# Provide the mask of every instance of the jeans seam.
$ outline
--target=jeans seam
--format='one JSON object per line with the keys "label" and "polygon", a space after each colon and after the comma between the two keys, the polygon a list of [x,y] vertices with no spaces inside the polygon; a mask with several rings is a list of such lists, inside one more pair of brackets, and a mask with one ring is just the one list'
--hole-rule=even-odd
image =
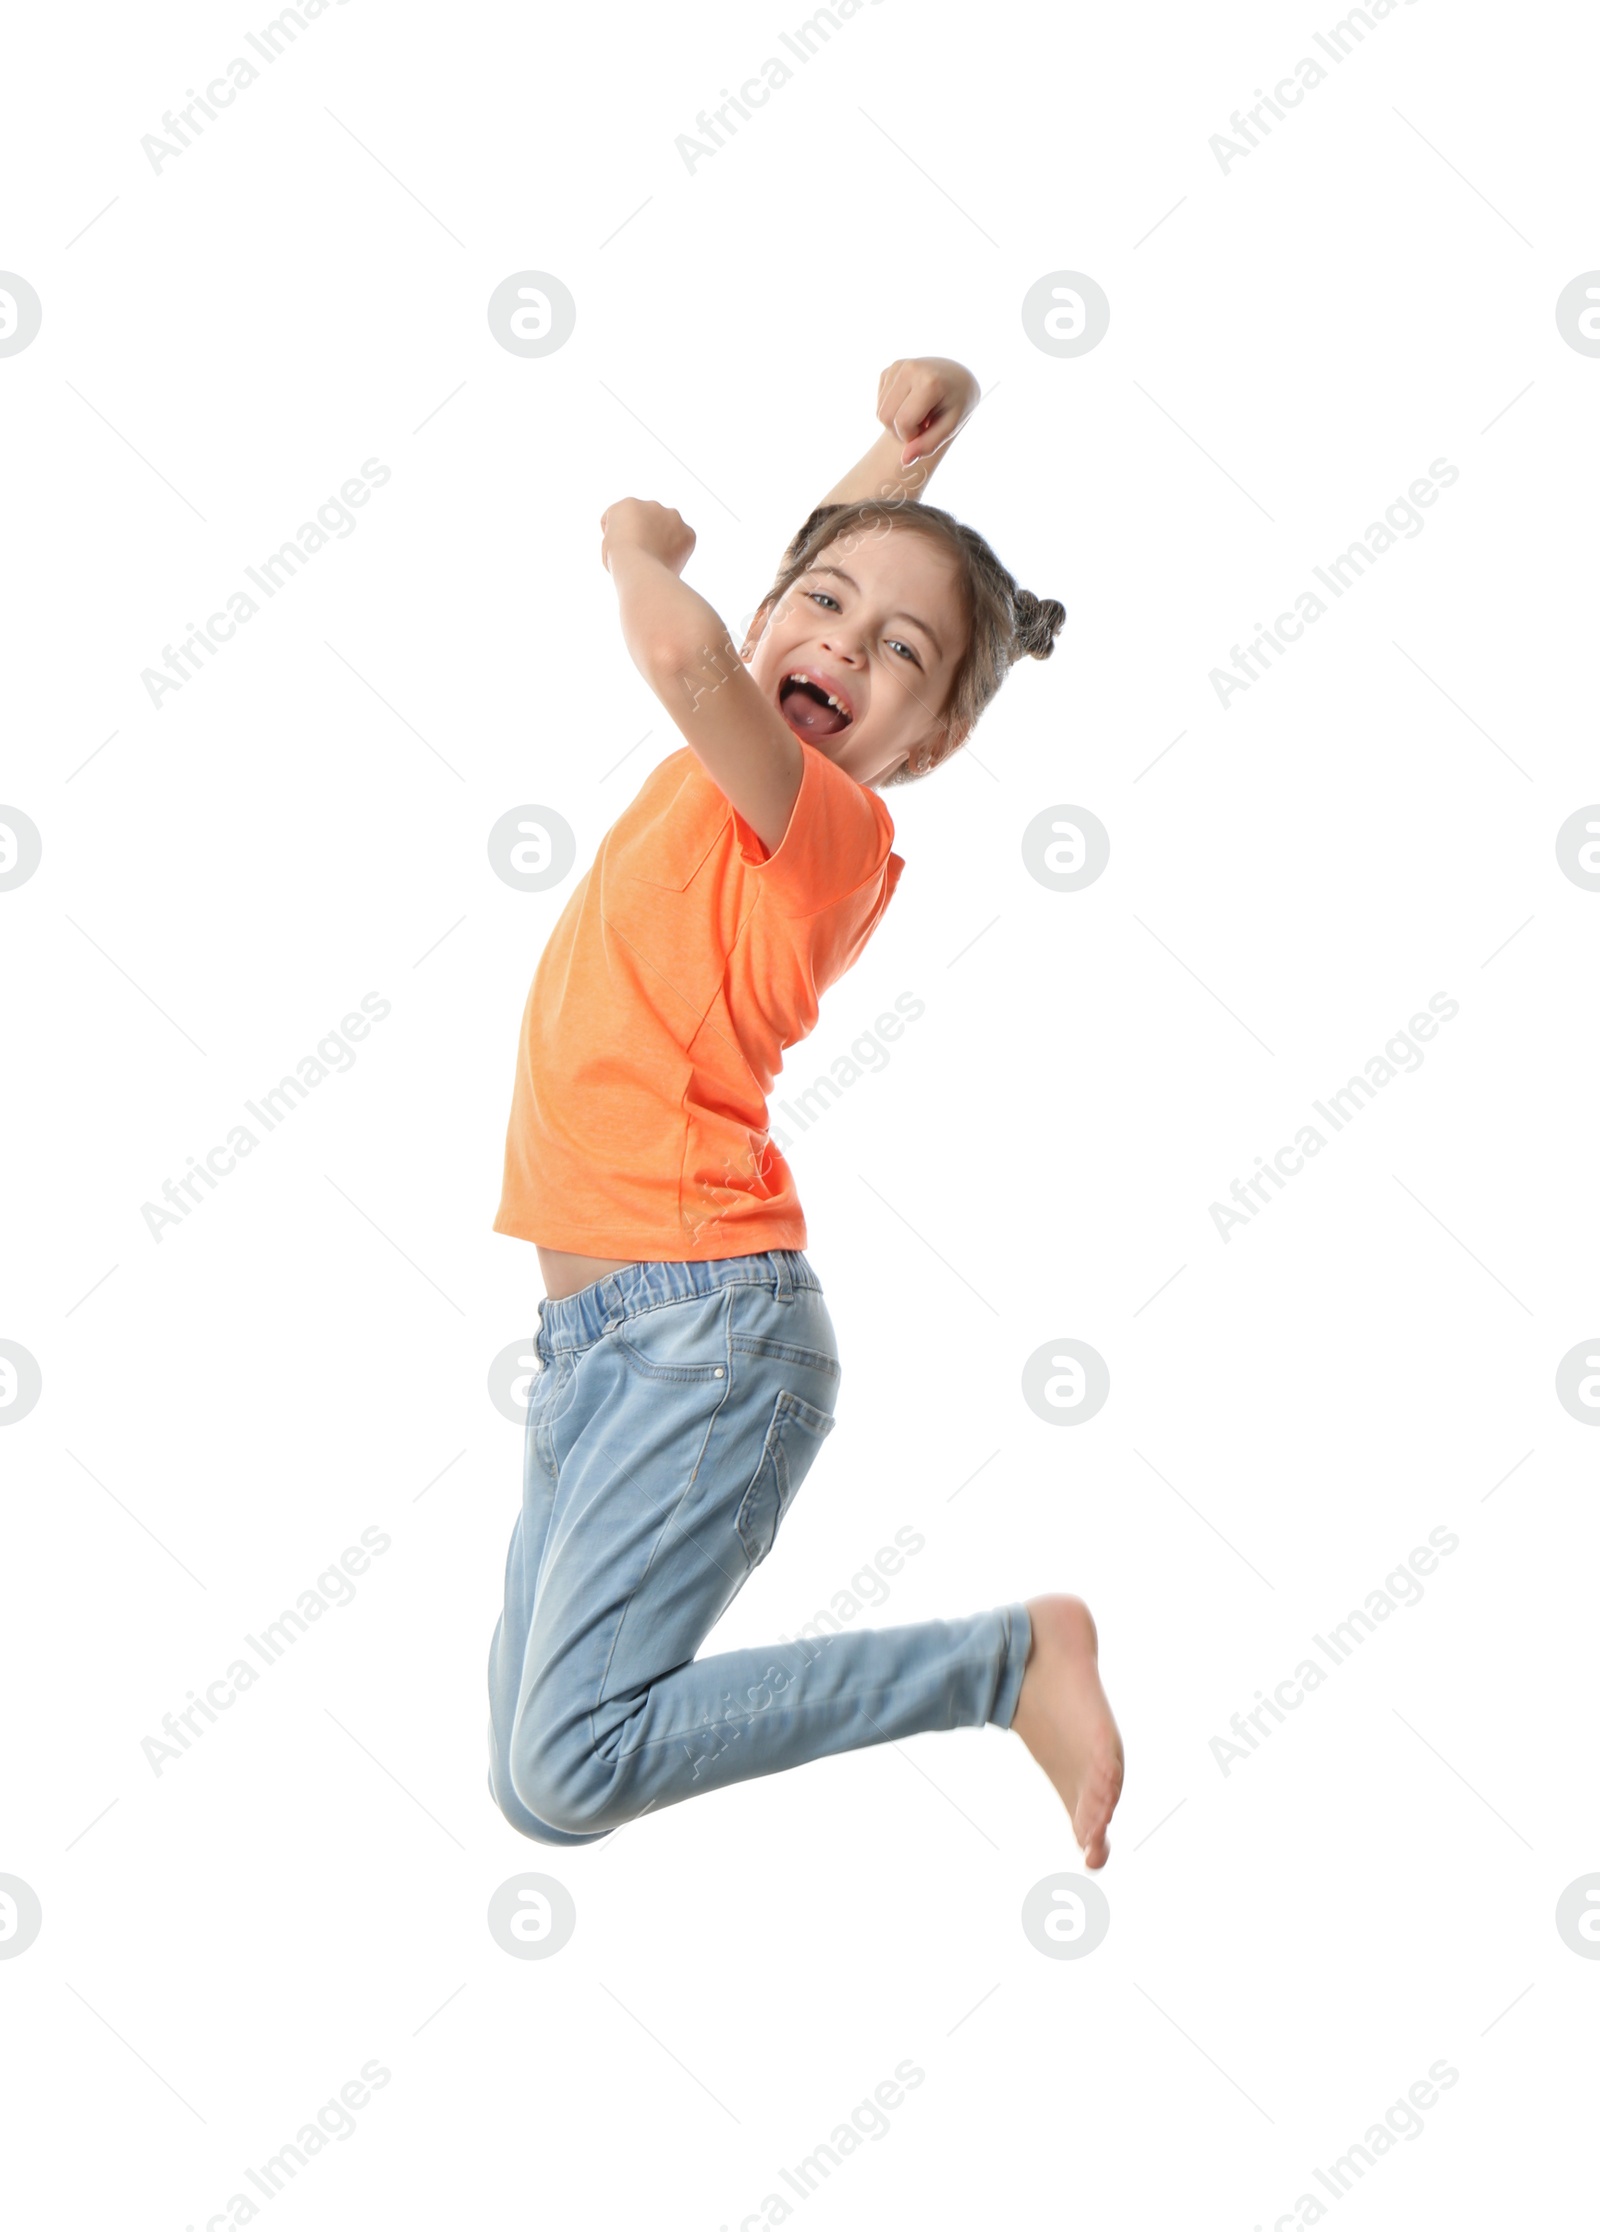
{"label": "jeans seam", "polygon": [[[711,1413],[693,1469],[671,1510],[664,1516],[651,1545],[650,1553],[619,1614],[599,1678],[599,1693],[586,1712],[591,1747],[597,1756],[602,1756],[594,1719],[604,1699],[604,1690],[628,1611],[652,1568],[668,1524],[673,1523],[699,1481],[712,1433],[733,1391],[730,1347],[722,1396]],[[732,1315],[730,1309],[724,1312],[725,1328]]]}
{"label": "jeans seam", "polygon": [[[855,1697],[832,1696],[795,1705],[787,1704],[752,1709],[745,1718],[749,1720],[768,1720],[777,1715],[788,1715],[846,1703],[854,1713],[863,1710]],[[644,1740],[627,1751],[618,1753],[615,1764],[620,1764],[661,1745],[688,1740],[687,1735],[726,1725],[742,1727],[743,1723],[730,1723],[714,1720],[693,1731],[683,1731]],[[881,1685],[871,1695],[890,1694],[909,1685],[915,1688],[921,1677],[913,1671]]]}

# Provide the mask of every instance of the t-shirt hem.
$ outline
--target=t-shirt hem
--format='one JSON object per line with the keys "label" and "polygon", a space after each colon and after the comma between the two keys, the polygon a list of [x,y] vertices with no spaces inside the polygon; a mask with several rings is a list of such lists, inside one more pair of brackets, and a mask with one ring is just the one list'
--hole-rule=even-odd
{"label": "t-shirt hem", "polygon": [[490,1229],[554,1251],[633,1261],[712,1261],[782,1249],[804,1251],[809,1241],[804,1220],[788,1220],[761,1227],[741,1226],[736,1233],[704,1233],[697,1244],[689,1245],[683,1232],[601,1230],[560,1225],[539,1220],[536,1231],[531,1223],[501,1210]]}

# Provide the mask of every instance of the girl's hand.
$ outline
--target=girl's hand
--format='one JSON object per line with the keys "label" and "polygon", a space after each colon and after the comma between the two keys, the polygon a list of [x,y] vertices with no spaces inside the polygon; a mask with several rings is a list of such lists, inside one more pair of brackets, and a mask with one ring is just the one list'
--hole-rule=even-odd
{"label": "girl's hand", "polygon": [[641,549],[658,560],[679,575],[696,545],[696,535],[676,510],[646,499],[625,498],[611,504],[601,517],[603,566],[610,572],[612,550],[623,547]]}
{"label": "girl's hand", "polygon": [[877,416],[881,424],[905,444],[900,461],[902,467],[941,450],[953,437],[979,401],[979,387],[971,371],[950,359],[933,358],[896,360],[880,375]]}

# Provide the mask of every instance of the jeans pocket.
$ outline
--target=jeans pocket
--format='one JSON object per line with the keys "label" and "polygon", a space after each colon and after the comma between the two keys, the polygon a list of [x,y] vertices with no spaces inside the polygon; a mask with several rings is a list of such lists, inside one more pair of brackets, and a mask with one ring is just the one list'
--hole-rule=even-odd
{"label": "jeans pocket", "polygon": [[726,1327],[728,1288],[709,1293],[698,1292],[663,1303],[650,1303],[622,1319],[611,1334],[622,1360],[633,1373],[662,1387],[716,1382],[726,1387],[728,1345]]}
{"label": "jeans pocket", "polygon": [[750,1570],[760,1563],[769,1552],[790,1502],[836,1422],[832,1413],[822,1411],[791,1390],[779,1389],[760,1461],[740,1504],[736,1524]]}

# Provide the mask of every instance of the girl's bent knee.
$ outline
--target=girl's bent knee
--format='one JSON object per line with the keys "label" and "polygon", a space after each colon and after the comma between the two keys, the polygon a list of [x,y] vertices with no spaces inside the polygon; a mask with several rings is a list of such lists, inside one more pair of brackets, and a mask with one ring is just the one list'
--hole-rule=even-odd
{"label": "girl's bent knee", "polygon": [[514,1735],[509,1754],[509,1778],[514,1797],[534,1820],[566,1838],[585,1840],[603,1835],[619,1825],[619,1818],[611,1808],[612,1778],[606,1764],[591,1752],[569,1744],[559,1750],[542,1742],[521,1741]]}

